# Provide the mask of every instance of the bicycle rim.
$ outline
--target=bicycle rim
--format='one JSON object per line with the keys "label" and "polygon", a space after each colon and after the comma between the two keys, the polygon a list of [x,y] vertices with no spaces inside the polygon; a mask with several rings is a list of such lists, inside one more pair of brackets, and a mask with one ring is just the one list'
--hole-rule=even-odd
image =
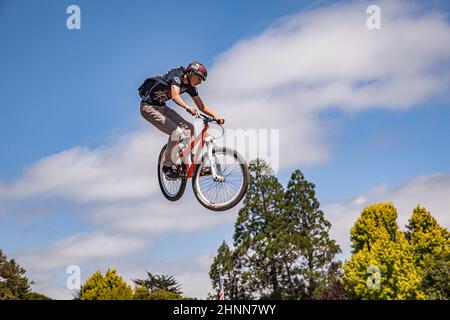
{"label": "bicycle rim", "polygon": [[234,151],[227,148],[215,150],[214,154],[225,178],[224,182],[214,181],[212,174],[201,176],[202,169],[210,166],[210,159],[204,159],[196,172],[194,183],[194,190],[199,201],[208,208],[217,211],[226,210],[232,207],[242,199],[248,182],[246,168],[246,164],[238,157]]}
{"label": "bicycle rim", "polygon": [[161,190],[163,194],[167,199],[171,201],[175,201],[179,199],[183,195],[186,184],[186,179],[181,178],[173,179],[167,178],[162,169],[163,165],[162,161],[165,151],[166,147],[165,145],[161,151],[158,163],[158,177]]}

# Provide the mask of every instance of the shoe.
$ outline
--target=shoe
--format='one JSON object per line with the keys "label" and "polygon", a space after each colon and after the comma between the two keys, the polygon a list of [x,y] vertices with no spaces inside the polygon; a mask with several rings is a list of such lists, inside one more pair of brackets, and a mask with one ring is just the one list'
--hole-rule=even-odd
{"label": "shoe", "polygon": [[201,172],[200,175],[201,176],[211,175],[212,171],[211,173],[211,167],[203,167]]}
{"label": "shoe", "polygon": [[173,166],[163,166],[162,169],[163,172],[168,179],[176,179],[180,177],[179,172],[179,168],[175,165],[171,165]]}

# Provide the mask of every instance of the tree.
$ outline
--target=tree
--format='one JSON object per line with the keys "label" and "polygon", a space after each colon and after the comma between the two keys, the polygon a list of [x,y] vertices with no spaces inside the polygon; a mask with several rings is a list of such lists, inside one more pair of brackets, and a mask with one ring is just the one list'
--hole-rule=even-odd
{"label": "tree", "polygon": [[282,277],[283,259],[280,259],[284,252],[283,242],[279,241],[283,235],[283,227],[282,220],[284,205],[284,189],[273,174],[271,168],[262,160],[257,159],[249,164],[250,178],[250,185],[244,201],[244,207],[240,209],[235,227],[234,242],[237,252],[242,261],[242,273],[248,285],[248,292],[252,297],[255,293],[260,298],[282,299],[282,290],[284,286]]}
{"label": "tree", "polygon": [[158,289],[166,291],[175,293],[176,294],[181,295],[182,293],[180,289],[181,285],[177,283],[177,282],[172,276],[162,275],[154,275],[147,271],[147,279],[139,279],[133,280],[136,285],[145,287],[149,289],[150,291],[154,291]]}
{"label": "tree", "polygon": [[79,295],[79,300],[131,300],[133,296],[133,292],[130,285],[128,284],[117,274],[115,269],[108,269],[104,277],[100,271],[93,274],[84,284],[81,288]]}
{"label": "tree", "polygon": [[396,241],[399,234],[399,228],[397,224],[397,212],[392,203],[387,203],[383,204],[376,204],[365,208],[351,230],[351,240],[354,254],[365,247],[370,251],[372,245],[380,239],[391,241]]}
{"label": "tree", "polygon": [[311,182],[307,181],[300,170],[296,170],[292,175],[288,183],[286,195],[286,210],[284,216],[286,223],[284,228],[287,234],[285,247],[291,252],[289,260],[284,262],[292,292],[291,299],[319,299],[322,291],[336,282],[340,265],[335,259],[336,254],[341,252],[339,245],[334,240],[330,239],[329,232],[331,225],[325,218],[315,194],[315,185]]}
{"label": "tree", "polygon": [[369,206],[364,209],[351,231],[351,237],[353,252],[351,259],[345,263],[342,283],[347,291],[355,298],[360,299],[422,299],[426,296],[420,288],[421,278],[420,270],[415,264],[413,248],[408,242],[403,232],[399,230],[397,223],[397,212],[392,203],[383,203]]}
{"label": "tree", "polygon": [[250,185],[244,201],[244,206],[240,209],[235,226],[233,251],[223,242],[211,267],[210,275],[213,286],[217,291],[219,274],[224,281],[225,295],[231,299],[319,299],[321,290],[335,283],[340,264],[334,261],[335,254],[340,252],[340,248],[328,235],[330,225],[319,208],[319,203],[315,197],[314,184],[307,181],[299,169],[292,174],[286,193],[266,161],[257,159],[249,163]]}
{"label": "tree", "polygon": [[137,279],[132,281],[136,284],[136,287],[133,299],[138,300],[173,300],[190,299],[188,298],[183,298],[181,290],[180,291],[181,286],[172,276],[162,275],[154,275],[147,271],[147,279]]}
{"label": "tree", "polygon": [[447,254],[434,257],[428,260],[428,263],[424,270],[423,279],[421,285],[422,290],[426,293],[428,299],[439,300],[450,300],[450,254]]}
{"label": "tree", "polygon": [[450,299],[449,287],[450,279],[450,234],[447,229],[440,226],[435,219],[425,208],[418,205],[414,210],[408,222],[406,236],[413,249],[415,262],[422,272],[421,290],[424,291],[428,299]]}
{"label": "tree", "polygon": [[29,279],[25,276],[26,270],[17,264],[14,259],[8,260],[7,256],[0,249],[0,300],[20,300],[28,298],[31,291],[31,286],[32,282],[28,280]]}
{"label": "tree", "polygon": [[32,292],[27,295],[26,300],[52,300],[52,299],[42,294],[34,292]]}
{"label": "tree", "polygon": [[216,294],[211,295],[212,300],[218,298],[219,284],[220,278],[223,282],[224,291],[226,300],[250,299],[250,295],[246,293],[246,286],[245,277],[242,273],[239,258],[236,251],[231,250],[224,240],[222,244],[219,248],[217,255],[214,259],[210,269],[209,275],[212,282],[212,287],[218,290]]}
{"label": "tree", "polygon": [[414,210],[412,215],[408,222],[406,236],[412,246],[413,246],[415,262],[420,267],[426,267],[429,261],[445,255],[450,254],[450,233],[444,228],[439,225],[434,217],[423,207],[417,206]]}
{"label": "tree", "polygon": [[160,289],[157,289],[153,291],[151,291],[147,288],[142,286],[138,286],[137,288],[136,286],[135,292],[133,296],[133,300],[185,300],[188,298],[184,298],[179,294],[173,292]]}
{"label": "tree", "polygon": [[351,298],[348,292],[347,292],[339,279],[338,279],[333,283],[327,287],[321,292],[320,297],[321,300],[347,300],[351,299]]}

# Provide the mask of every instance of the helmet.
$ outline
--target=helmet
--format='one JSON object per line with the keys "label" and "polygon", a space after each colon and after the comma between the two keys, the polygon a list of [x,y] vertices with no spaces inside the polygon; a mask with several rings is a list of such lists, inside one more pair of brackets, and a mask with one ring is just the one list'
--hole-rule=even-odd
{"label": "helmet", "polygon": [[187,66],[186,71],[188,72],[192,71],[193,72],[197,75],[199,76],[205,81],[207,77],[207,71],[206,69],[201,63],[197,62],[192,62]]}

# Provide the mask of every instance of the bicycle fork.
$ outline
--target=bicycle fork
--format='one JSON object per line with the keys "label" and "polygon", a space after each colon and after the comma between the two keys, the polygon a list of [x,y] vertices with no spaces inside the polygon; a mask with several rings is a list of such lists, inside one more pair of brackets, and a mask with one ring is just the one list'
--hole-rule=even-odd
{"label": "bicycle fork", "polygon": [[207,136],[205,139],[207,150],[207,154],[210,161],[211,171],[214,181],[221,182],[225,181],[225,177],[223,175],[220,164],[215,154],[213,154],[213,150],[216,145],[215,143],[215,139],[211,136]]}

